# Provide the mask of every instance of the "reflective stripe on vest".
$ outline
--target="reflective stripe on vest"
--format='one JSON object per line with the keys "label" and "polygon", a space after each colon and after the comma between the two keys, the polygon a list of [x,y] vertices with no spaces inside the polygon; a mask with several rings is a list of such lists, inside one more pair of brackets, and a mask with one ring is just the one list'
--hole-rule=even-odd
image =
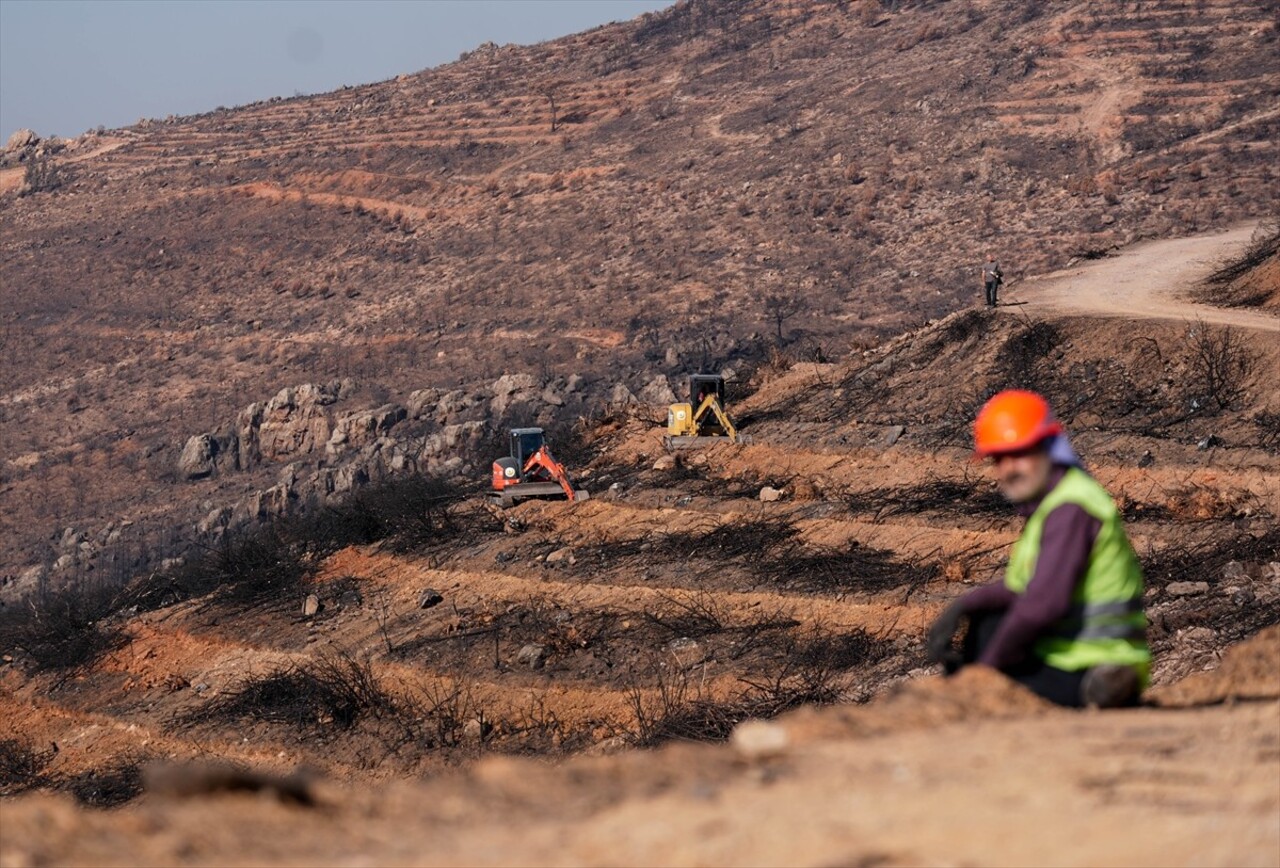
{"label": "reflective stripe on vest", "polygon": [[1035,643],[1035,654],[1053,667],[1073,672],[1102,664],[1135,665],[1145,682],[1151,658],[1143,636],[1146,623],[1141,606],[1143,583],[1141,570],[1110,495],[1099,484],[1079,468],[1069,468],[1058,484],[1048,493],[1030,518],[1012,549],[1004,583],[1013,593],[1022,594],[1035,574],[1045,519],[1058,505],[1075,504],[1101,523],[1084,573],[1074,589],[1072,609]]}
{"label": "reflective stripe on vest", "polygon": [[1114,619],[1141,613],[1142,609],[1141,601],[1136,598],[1124,601],[1084,604],[1074,604],[1063,619],[1058,622],[1053,633],[1054,638],[1083,640],[1090,639],[1143,639],[1144,629],[1132,619],[1118,621]]}

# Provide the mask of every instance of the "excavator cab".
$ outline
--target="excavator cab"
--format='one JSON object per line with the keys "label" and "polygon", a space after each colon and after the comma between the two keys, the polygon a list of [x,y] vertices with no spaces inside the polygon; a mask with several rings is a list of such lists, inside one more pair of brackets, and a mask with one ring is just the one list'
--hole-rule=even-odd
{"label": "excavator cab", "polygon": [[553,456],[545,440],[544,430],[540,428],[514,428],[509,430],[509,454],[495,461],[492,466],[492,501],[504,507],[512,506],[521,499],[534,498],[562,498],[572,501],[585,500],[590,495],[584,490],[575,490],[566,470]]}
{"label": "excavator cab", "polygon": [[722,375],[698,373],[689,377],[689,402],[670,405],[668,414],[667,433],[664,441],[668,448],[682,448],[698,444],[702,438],[717,437],[727,437],[730,442],[737,444],[747,442],[746,438],[738,433],[725,411],[725,381]]}

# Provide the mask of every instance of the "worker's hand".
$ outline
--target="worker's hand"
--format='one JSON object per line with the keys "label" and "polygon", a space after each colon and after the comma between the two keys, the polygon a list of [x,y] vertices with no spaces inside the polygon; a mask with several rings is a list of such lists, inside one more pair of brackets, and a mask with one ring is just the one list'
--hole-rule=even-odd
{"label": "worker's hand", "polygon": [[966,615],[962,602],[957,599],[945,609],[929,630],[926,640],[926,659],[933,663],[954,664],[958,666],[958,655],[951,647],[953,638],[959,630],[961,621]]}

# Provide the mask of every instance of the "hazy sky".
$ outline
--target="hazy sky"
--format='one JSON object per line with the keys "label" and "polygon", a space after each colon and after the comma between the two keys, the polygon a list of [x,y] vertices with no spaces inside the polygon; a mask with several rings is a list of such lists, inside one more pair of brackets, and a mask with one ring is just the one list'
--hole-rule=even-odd
{"label": "hazy sky", "polygon": [[382,80],[450,61],[483,42],[530,44],[669,6],[671,0],[234,0],[0,0],[0,145],[16,128],[31,128],[41,135],[76,136],[95,126],[124,126],[142,118],[195,113],[272,97],[324,91]]}

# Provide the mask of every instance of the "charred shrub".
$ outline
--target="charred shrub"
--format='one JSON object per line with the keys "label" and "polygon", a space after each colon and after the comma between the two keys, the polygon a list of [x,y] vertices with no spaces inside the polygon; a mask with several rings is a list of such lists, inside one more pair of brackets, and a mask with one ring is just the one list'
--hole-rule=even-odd
{"label": "charred shrub", "polygon": [[798,546],[779,557],[764,558],[752,564],[756,574],[766,580],[783,588],[817,592],[836,593],[851,592],[876,593],[905,586],[911,591],[924,586],[937,575],[938,567],[935,562],[901,562],[892,551],[864,545],[855,540],[842,547],[807,548]]}
{"label": "charred shrub", "polygon": [[1187,368],[1187,383],[1188,403],[1192,410],[1203,416],[1216,416],[1239,405],[1256,379],[1259,356],[1247,343],[1241,332],[1230,327],[1215,327],[1198,320],[1188,329],[1183,346]]}
{"label": "charred shrub", "polygon": [[111,808],[120,806],[136,798],[142,791],[141,759],[126,758],[117,763],[107,767],[82,773],[71,778],[63,785],[81,805],[97,808]]}
{"label": "charred shrub", "polygon": [[114,589],[87,582],[77,582],[57,591],[46,591],[27,601],[25,605],[6,610],[0,618],[0,649],[22,652],[30,672],[66,672],[90,665],[102,655],[125,645],[129,639],[122,625],[110,618],[120,605]]}
{"label": "charred shrub", "polygon": [[0,739],[0,796],[11,796],[48,784],[44,771],[58,751],[55,747],[42,751],[15,739]]}
{"label": "charred shrub", "polygon": [[420,550],[455,538],[470,527],[454,508],[467,494],[432,475],[416,474],[407,478],[390,480],[358,491],[343,504],[322,507],[309,516],[295,520],[285,528],[286,535],[304,542],[319,554],[326,555],[352,544],[368,544],[390,538],[395,549],[402,551]]}
{"label": "charred shrub", "polygon": [[1248,294],[1240,295],[1230,292],[1228,288],[1238,280],[1268,261],[1280,255],[1280,219],[1271,219],[1260,224],[1252,237],[1249,245],[1240,256],[1224,263],[1204,281],[1211,301],[1231,306],[1256,306],[1265,300],[1266,295],[1261,293],[1256,297]]}
{"label": "charred shrub", "polygon": [[228,693],[186,718],[184,723],[191,725],[220,720],[252,720],[285,726],[304,731],[320,731],[328,728],[349,729],[364,717],[397,716],[402,708],[401,703],[380,685],[367,662],[361,662],[346,654],[322,656],[304,664],[284,667],[259,678],[246,680]]}

